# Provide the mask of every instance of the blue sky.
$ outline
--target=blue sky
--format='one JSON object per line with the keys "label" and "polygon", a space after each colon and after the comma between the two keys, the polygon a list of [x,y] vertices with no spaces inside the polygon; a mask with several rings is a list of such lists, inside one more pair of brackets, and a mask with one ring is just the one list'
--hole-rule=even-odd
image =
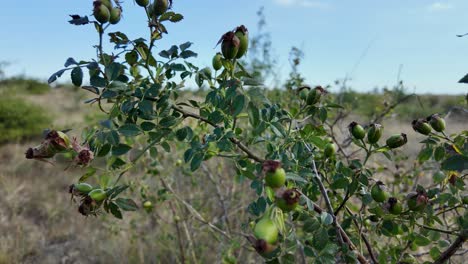
{"label": "blue sky", "polygon": [[[353,80],[348,84],[360,91],[369,91],[376,87],[390,86],[396,83],[399,68],[402,64],[401,76],[410,91],[421,93],[464,93],[468,91],[468,85],[456,83],[468,70],[468,37],[458,38],[454,35],[468,32],[468,21],[466,17],[468,1],[464,0],[435,1],[431,0],[398,0],[386,1],[364,0],[345,1],[333,0],[200,0],[174,0],[174,10],[183,13],[185,18],[182,22],[169,26],[170,34],[159,44],[158,48],[168,48],[171,43],[194,42],[193,48],[200,56],[193,62],[201,67],[210,65],[212,56],[217,51],[213,48],[222,34],[243,23],[255,35],[257,19],[256,11],[264,5],[267,22],[267,30],[271,33],[274,53],[278,59],[278,71],[284,80],[289,71],[288,54],[292,46],[301,47],[305,54],[305,58],[300,68],[308,83],[326,85],[347,75]],[[8,61],[12,64],[5,69],[9,76],[19,74],[45,79],[52,73],[61,68],[67,57],[72,56],[78,59],[90,59],[96,54],[93,46],[98,39],[92,26],[73,26],[67,23],[69,14],[91,14],[92,1],[75,0],[61,1],[54,0],[26,1],[22,6],[16,1],[0,0],[0,31],[2,38],[0,42],[0,61]],[[110,30],[127,32],[130,38],[136,38],[147,34],[145,18],[140,8],[133,4],[133,0],[126,0],[124,4],[124,19]]]}

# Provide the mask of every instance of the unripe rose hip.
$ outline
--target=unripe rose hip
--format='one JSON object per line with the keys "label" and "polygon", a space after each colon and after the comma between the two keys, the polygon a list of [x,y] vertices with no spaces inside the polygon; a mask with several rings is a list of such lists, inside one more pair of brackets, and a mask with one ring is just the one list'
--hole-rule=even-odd
{"label": "unripe rose hip", "polygon": [[114,7],[116,8],[112,8],[111,12],[110,10],[110,14],[109,23],[112,24],[116,24],[120,21],[121,17],[121,12],[122,10],[118,7]]}
{"label": "unripe rose hip", "polygon": [[224,34],[221,39],[221,50],[224,57],[229,60],[235,58],[238,52],[240,44],[240,41],[238,37],[231,31]]}
{"label": "unripe rose hip", "polygon": [[381,138],[383,131],[383,126],[379,124],[371,124],[369,129],[367,133],[367,138],[369,143],[373,144],[377,143],[380,138]]}
{"label": "unripe rose hip", "polygon": [[152,14],[155,16],[160,16],[166,12],[169,7],[169,3],[168,0],[155,0],[153,3],[153,10]]}
{"label": "unripe rose hip", "polygon": [[406,134],[402,133],[400,134],[394,135],[390,137],[386,140],[386,145],[391,148],[394,149],[402,146],[406,144],[407,142],[407,138]]}
{"label": "unripe rose hip", "polygon": [[354,121],[350,123],[348,127],[351,134],[355,139],[360,140],[365,138],[366,133],[364,129],[361,125]]}
{"label": "unripe rose hip", "polygon": [[430,134],[432,129],[427,120],[423,119],[412,120],[412,126],[415,131],[419,133],[424,135],[428,135]]}
{"label": "unripe rose hip", "polygon": [[285,185],[286,180],[286,176],[285,172],[283,168],[281,168],[281,162],[272,160],[268,160],[263,163],[263,170],[265,173],[265,181],[266,185],[272,188],[279,188]]}
{"label": "unripe rose hip", "polygon": [[93,190],[88,194],[90,198],[97,202],[103,201],[103,200],[107,198],[107,195],[105,191],[99,188]]}
{"label": "unripe rose hip", "polygon": [[137,5],[142,6],[140,7],[144,7],[148,6],[149,2],[149,0],[136,0]]}
{"label": "unripe rose hip", "polygon": [[113,6],[112,4],[112,0],[100,0],[100,2],[104,5],[110,10],[111,10]]}
{"label": "unripe rose hip", "polygon": [[212,65],[215,71],[220,70],[222,67],[222,54],[218,52],[213,58],[212,61]]}
{"label": "unripe rose hip", "polygon": [[278,233],[279,233],[278,229],[276,225],[271,219],[268,218],[264,218],[257,222],[254,229],[254,234],[257,239],[266,241],[267,243],[272,244],[276,244],[276,243],[278,239]]}
{"label": "unripe rose hip", "polygon": [[320,86],[318,86],[316,87],[310,91],[309,92],[306,101],[309,106],[314,105],[319,102],[323,94],[327,93],[325,89],[324,89]]}
{"label": "unripe rose hip", "polygon": [[418,212],[424,210],[429,201],[429,200],[425,191],[421,189],[420,189],[415,192],[412,192],[407,195],[407,204],[409,209],[413,211],[417,211]]}
{"label": "unripe rose hip", "polygon": [[335,144],[331,143],[330,143],[326,144],[326,145],[324,149],[324,153],[325,157],[329,158],[333,156],[336,152],[336,148]]}
{"label": "unripe rose hip", "polygon": [[96,20],[101,23],[106,23],[109,21],[110,17],[110,11],[108,7],[100,1],[94,1],[94,5],[93,14]]}
{"label": "unripe rose hip", "polygon": [[377,181],[375,185],[371,188],[371,195],[373,199],[377,202],[383,202],[387,199],[388,195],[387,191],[386,193],[386,188],[382,181]]}
{"label": "unripe rose hip", "polygon": [[236,55],[236,58],[241,58],[246,52],[247,51],[249,42],[248,37],[248,32],[247,28],[243,25],[240,26],[235,29],[235,34],[239,39],[240,43],[238,51]]}
{"label": "unripe rose hip", "polygon": [[430,115],[432,116],[427,117],[427,120],[434,130],[438,132],[443,132],[445,129],[446,123],[445,125],[445,120],[437,114]]}
{"label": "unripe rose hip", "polygon": [[78,183],[73,185],[74,190],[75,190],[81,193],[86,194],[93,190],[93,188],[90,184],[86,183]]}

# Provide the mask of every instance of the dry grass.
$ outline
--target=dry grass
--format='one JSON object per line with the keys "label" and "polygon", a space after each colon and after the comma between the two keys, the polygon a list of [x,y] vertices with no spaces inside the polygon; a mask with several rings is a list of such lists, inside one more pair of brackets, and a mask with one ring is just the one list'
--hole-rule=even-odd
{"label": "dry grass", "polygon": [[[243,237],[233,232],[231,240],[218,234],[194,217],[182,203],[177,203],[173,194],[168,194],[169,200],[159,202],[150,214],[142,210],[124,215],[124,220],[117,220],[107,215],[85,218],[77,212],[78,205],[70,201],[68,186],[76,181],[83,172],[76,169],[63,170],[68,165],[58,158],[55,166],[46,163],[24,159],[24,150],[35,142],[0,146],[0,256],[0,263],[178,263],[183,257],[190,263],[216,263],[225,256],[234,254],[245,263],[256,263],[262,260],[247,245]],[[246,207],[255,195],[249,187],[249,182],[235,183],[232,165],[226,159],[215,158],[206,163],[207,170],[200,169],[197,173],[190,173],[186,167],[175,166],[176,160],[182,157],[182,153],[165,153],[161,151],[158,161],[159,174],[155,176],[148,175],[142,168],[131,171],[126,177],[132,187],[146,184],[154,197],[164,198],[156,192],[162,188],[161,177],[174,189],[176,194],[193,206],[206,220],[225,230],[227,222],[231,230],[247,232],[249,228],[243,225],[249,221]],[[56,121],[54,127],[61,128],[73,127],[75,136],[85,125],[86,115],[92,119],[96,111],[82,104],[83,96],[74,96],[75,92],[68,90],[53,90],[50,94],[30,96],[26,98],[50,109]],[[421,147],[413,143],[423,138],[413,132],[409,124],[403,124],[397,120],[388,120],[384,122],[386,135],[403,132],[408,134],[411,143],[403,147],[403,151],[410,154],[407,163],[409,166]],[[448,120],[449,133],[468,128],[468,124],[460,122],[453,124]],[[381,157],[371,160],[375,166],[390,167],[390,163]],[[139,189],[134,188],[128,194],[140,203]],[[343,133],[347,133],[346,127],[349,119],[340,124]],[[388,168],[381,176],[394,172],[397,168]],[[219,195],[225,200],[224,206],[228,214],[224,213]]]}

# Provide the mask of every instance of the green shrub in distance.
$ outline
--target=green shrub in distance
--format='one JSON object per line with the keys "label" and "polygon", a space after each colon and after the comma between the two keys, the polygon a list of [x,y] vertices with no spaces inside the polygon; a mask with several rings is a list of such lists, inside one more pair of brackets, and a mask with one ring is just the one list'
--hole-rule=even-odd
{"label": "green shrub in distance", "polygon": [[49,126],[51,121],[50,117],[46,115],[46,110],[41,107],[28,103],[21,99],[13,97],[4,97],[0,99],[0,144],[11,141],[15,141],[33,137],[39,135],[43,130]]}
{"label": "green shrub in distance", "polygon": [[35,95],[40,94],[44,94],[50,91],[50,86],[46,83],[34,79],[30,79],[23,77],[13,77],[0,81],[0,90],[3,91],[18,93],[33,94]]}

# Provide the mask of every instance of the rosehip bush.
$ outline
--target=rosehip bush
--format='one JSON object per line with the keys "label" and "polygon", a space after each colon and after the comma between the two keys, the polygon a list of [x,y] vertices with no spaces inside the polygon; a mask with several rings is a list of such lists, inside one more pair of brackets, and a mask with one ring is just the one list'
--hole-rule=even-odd
{"label": "rosehip bush", "polygon": [[[161,149],[171,153],[175,141],[183,142],[183,159],[192,171],[198,170],[207,159],[230,159],[235,165],[235,172],[239,178],[249,180],[258,197],[245,206],[252,220],[241,230],[228,234],[215,225],[208,225],[213,231],[229,237],[236,234],[244,237],[265,261],[273,263],[413,263],[432,259],[438,264],[450,259],[463,245],[468,235],[465,182],[468,168],[468,131],[448,135],[443,117],[437,114],[415,120],[409,125],[426,138],[420,142],[422,147],[413,168],[400,178],[386,173],[367,161],[372,156],[384,157],[397,167],[401,161],[401,149],[409,142],[417,140],[403,133],[385,137],[384,126],[378,123],[360,124],[353,122],[349,125],[350,148],[339,142],[329,125],[336,118],[335,111],[341,107],[323,87],[295,87],[283,101],[271,101],[259,88],[247,85],[250,75],[242,61],[248,51],[249,37],[248,30],[243,24],[222,35],[212,59],[212,68],[200,68],[189,61],[197,55],[188,42],[162,49],[155,44],[167,34],[166,24],[180,22],[183,18],[167,0],[142,1],[125,8],[139,8],[148,19],[148,36],[131,40],[122,32],[112,32],[112,24],[127,23],[121,16],[126,13],[120,2],[98,1],[92,2],[93,17],[73,15],[70,24],[94,26],[97,32],[97,58],[89,60],[67,59],[64,68],[51,76],[50,83],[70,70],[72,82],[89,92],[91,98],[86,102],[97,104],[108,118],[84,130],[81,139],[71,139],[63,131],[49,131],[40,145],[27,150],[26,158],[48,161],[58,153],[69,153],[71,165],[85,169],[83,175],[71,181],[70,192],[80,213],[86,216],[109,213],[118,218],[123,218],[123,211],[145,210],[150,214],[159,201],[141,191],[140,207],[127,190],[126,176],[140,163],[150,174]],[[208,86],[204,100],[184,99],[182,88],[190,78],[200,86]],[[109,37],[116,49],[106,52],[103,48],[104,37]],[[96,185],[91,184],[93,177],[115,177]],[[89,85],[83,86],[83,69],[89,73]],[[196,217],[200,217],[188,203],[182,202]],[[98,159],[106,159],[104,167],[94,162]],[[172,189],[161,179],[162,184],[169,193]]]}

